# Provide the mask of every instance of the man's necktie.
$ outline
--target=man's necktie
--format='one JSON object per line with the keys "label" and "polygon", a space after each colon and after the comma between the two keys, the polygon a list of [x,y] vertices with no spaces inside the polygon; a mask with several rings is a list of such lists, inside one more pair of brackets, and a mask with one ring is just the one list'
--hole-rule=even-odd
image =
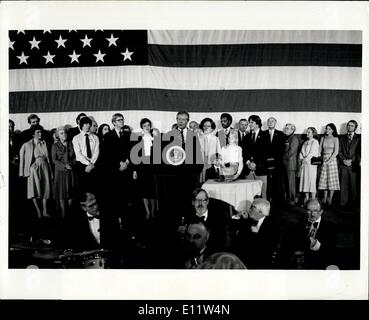
{"label": "man's necktie", "polygon": [[348,135],[349,139],[350,144],[351,143],[353,136],[354,135],[350,134]]}
{"label": "man's necktie", "polygon": [[91,159],[92,155],[90,143],[89,138],[89,136],[86,132],[85,136],[86,142],[87,158],[90,159]]}
{"label": "man's necktie", "polygon": [[313,238],[315,237],[318,226],[319,223],[317,222],[308,222],[307,228],[308,230],[308,235],[309,237],[313,237]]}
{"label": "man's necktie", "polygon": [[252,135],[251,142],[254,143],[255,143],[255,132],[253,132]]}
{"label": "man's necktie", "polygon": [[272,144],[273,140],[273,135],[272,131],[268,132],[270,133],[270,141]]}
{"label": "man's necktie", "polygon": [[119,136],[121,140],[123,137],[123,130],[121,130],[120,132],[119,130]]}
{"label": "man's necktie", "polygon": [[183,150],[185,148],[185,144],[184,133],[184,131],[183,133],[184,129],[179,129],[181,134],[182,146]]}

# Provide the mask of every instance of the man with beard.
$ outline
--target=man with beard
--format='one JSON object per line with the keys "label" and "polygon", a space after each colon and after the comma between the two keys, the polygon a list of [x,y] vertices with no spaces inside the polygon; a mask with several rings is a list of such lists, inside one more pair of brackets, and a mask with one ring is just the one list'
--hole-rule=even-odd
{"label": "man with beard", "polygon": [[220,144],[220,147],[223,147],[227,145],[229,140],[229,137],[231,133],[236,133],[235,129],[232,127],[231,126],[233,120],[231,115],[228,113],[224,113],[222,114],[221,115],[220,120],[222,128],[217,132],[216,136],[218,136]]}

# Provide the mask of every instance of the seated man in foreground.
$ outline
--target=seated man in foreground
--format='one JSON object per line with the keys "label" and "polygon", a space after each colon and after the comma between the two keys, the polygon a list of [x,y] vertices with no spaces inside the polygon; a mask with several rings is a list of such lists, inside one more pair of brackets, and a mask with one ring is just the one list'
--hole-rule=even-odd
{"label": "seated man in foreground", "polygon": [[241,259],[248,269],[271,269],[274,265],[280,238],[280,232],[279,227],[270,216],[270,202],[265,199],[259,198],[254,200],[247,215],[240,220],[240,227],[236,239],[235,238],[234,250],[237,256]]}
{"label": "seated man in foreground", "polygon": [[294,254],[292,260],[293,265],[292,267],[300,269],[326,269],[328,265],[333,265],[336,263],[335,259],[337,236],[335,225],[323,217],[323,211],[321,203],[318,199],[310,199],[306,205],[307,218],[296,226],[294,233],[293,243],[294,245]]}

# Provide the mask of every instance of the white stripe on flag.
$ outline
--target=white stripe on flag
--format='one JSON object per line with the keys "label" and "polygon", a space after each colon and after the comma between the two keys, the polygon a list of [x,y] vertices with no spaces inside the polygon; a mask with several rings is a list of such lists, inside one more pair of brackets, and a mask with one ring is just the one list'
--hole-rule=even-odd
{"label": "white stripe on flag", "polygon": [[43,69],[20,69],[10,70],[9,85],[10,92],[61,90],[94,89],[142,88],[185,90],[232,90],[255,89],[314,89],[361,90],[361,68],[323,67],[241,67],[207,68],[172,68],[145,66],[119,66],[117,67],[90,67]]}
{"label": "white stripe on flag", "polygon": [[173,45],[190,45],[213,44],[245,44],[268,43],[320,43],[343,44],[362,44],[362,35],[361,31],[341,30],[337,31],[333,30],[265,30],[148,30],[148,44]]}

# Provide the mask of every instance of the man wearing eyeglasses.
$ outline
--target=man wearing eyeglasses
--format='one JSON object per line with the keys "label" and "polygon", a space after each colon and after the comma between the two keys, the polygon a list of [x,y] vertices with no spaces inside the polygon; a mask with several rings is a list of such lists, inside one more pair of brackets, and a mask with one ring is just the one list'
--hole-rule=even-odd
{"label": "man wearing eyeglasses", "polygon": [[295,241],[292,242],[296,244],[296,247],[294,253],[295,257],[303,257],[300,261],[301,264],[296,267],[306,269],[326,269],[327,266],[336,264],[335,256],[337,237],[336,229],[334,224],[328,220],[324,219],[322,205],[318,199],[310,199],[306,205],[306,211],[307,215],[305,220],[298,224],[296,228]]}
{"label": "man wearing eyeglasses", "polygon": [[215,199],[210,199],[206,191],[200,188],[196,188],[192,193],[192,205],[194,209],[184,220],[189,221],[197,220],[206,222],[208,226],[210,231],[210,235],[208,243],[208,247],[214,250],[221,250],[225,249],[227,245],[228,225],[227,216],[227,212],[228,206],[217,203]]}
{"label": "man wearing eyeglasses", "polygon": [[104,138],[102,165],[104,170],[104,176],[102,177],[103,185],[101,186],[103,202],[101,208],[105,213],[106,221],[101,221],[107,223],[107,228],[112,230],[111,235],[113,243],[115,233],[119,227],[127,228],[127,218],[131,196],[130,190],[132,189],[132,176],[133,174],[129,159],[131,146],[130,137],[130,132],[125,125],[124,117],[121,113],[117,113],[112,116],[112,122],[114,129],[107,133]]}

